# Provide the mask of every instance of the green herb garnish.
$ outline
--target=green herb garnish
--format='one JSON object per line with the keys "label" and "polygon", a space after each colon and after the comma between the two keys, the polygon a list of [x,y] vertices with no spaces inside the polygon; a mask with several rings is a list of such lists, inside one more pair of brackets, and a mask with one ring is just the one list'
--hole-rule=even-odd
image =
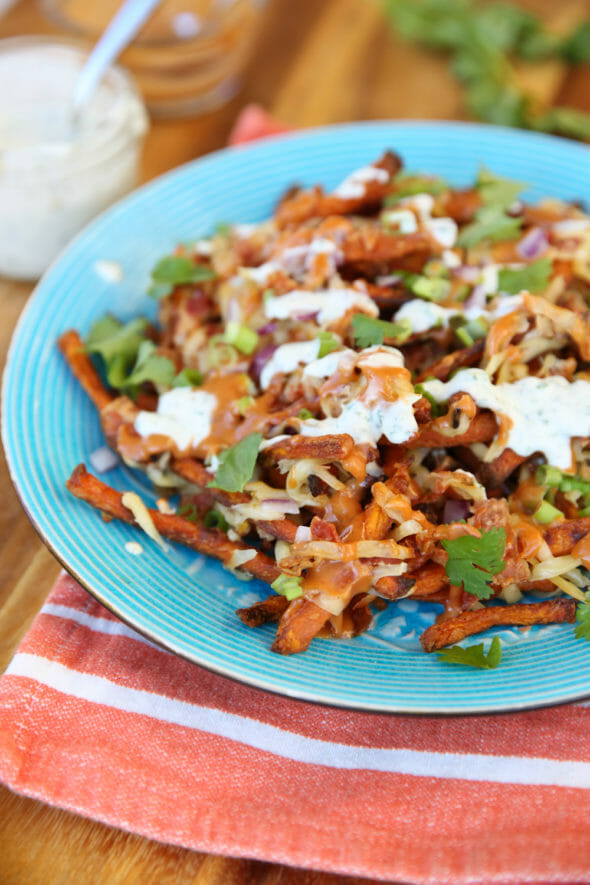
{"label": "green herb garnish", "polygon": [[215,509],[212,509],[205,514],[203,522],[207,528],[216,528],[221,530],[227,532],[229,525],[222,513]]}
{"label": "green herb garnish", "polygon": [[329,331],[319,331],[318,338],[320,343],[318,353],[318,358],[322,358],[334,350],[338,350],[341,346],[341,342]]}
{"label": "green herb garnish", "polygon": [[147,293],[153,297],[159,298],[169,294],[175,285],[197,283],[213,279],[217,276],[214,271],[206,265],[200,264],[195,264],[193,260],[185,256],[166,256],[159,261],[153,269],[151,273],[153,284]]}
{"label": "green herb garnish", "polygon": [[111,387],[118,388],[124,386],[125,380],[136,360],[140,346],[145,340],[145,333],[149,322],[143,318],[136,318],[124,324],[111,315],[107,315],[93,324],[85,341],[85,346],[89,353],[98,355],[104,360],[107,382]]}
{"label": "green herb garnish", "polygon": [[283,596],[290,601],[303,595],[301,584],[302,578],[288,575],[282,573],[270,586],[278,594]]}
{"label": "green herb garnish", "polygon": [[202,373],[196,369],[185,367],[175,377],[172,382],[172,387],[183,387],[187,386],[194,387],[202,386],[204,379]]}
{"label": "green herb garnish", "polygon": [[576,621],[575,634],[576,638],[580,638],[590,640],[590,594],[586,593],[586,603],[579,603],[576,609]]}
{"label": "green herb garnish", "polygon": [[474,117],[491,123],[552,132],[574,138],[587,138],[590,134],[590,115],[568,108],[543,109],[520,85],[513,63],[514,58],[534,61],[558,58],[573,64],[590,62],[590,20],[583,21],[563,36],[549,32],[538,16],[509,2],[484,3],[473,0],[384,0],[384,7],[393,25],[405,39],[416,41],[432,49],[449,53],[452,71],[463,87],[467,109]]}
{"label": "green herb garnish", "polygon": [[400,344],[411,335],[411,326],[408,320],[403,320],[399,322],[390,322],[369,317],[364,314],[355,314],[352,318],[351,324],[356,345],[362,348],[383,344],[384,337],[394,339]]}
{"label": "green herb garnish", "polygon": [[555,519],[565,517],[562,511],[555,507],[547,500],[543,500],[533,514],[534,518],[541,524],[548,524],[554,521]]}
{"label": "green herb garnish", "polygon": [[448,555],[445,571],[451,583],[480,599],[488,599],[493,593],[490,583],[492,577],[501,572],[506,567],[502,557],[506,544],[506,533],[503,527],[495,527],[484,533],[478,538],[468,535],[441,542]]}
{"label": "green herb garnish", "polygon": [[313,413],[309,410],[304,408],[300,410],[297,417],[301,420],[307,420],[313,418]]}
{"label": "green herb garnish", "polygon": [[502,656],[501,645],[497,636],[495,636],[490,645],[489,650],[486,655],[484,643],[465,647],[457,646],[441,649],[438,653],[439,659],[447,663],[452,663],[470,666],[485,669],[494,669],[499,665]]}
{"label": "green herb garnish", "polygon": [[130,373],[125,379],[124,387],[137,387],[146,382],[171,387],[176,376],[176,368],[172,360],[157,353],[156,346],[153,341],[146,339],[139,346],[135,363]]}
{"label": "green herb garnish", "polygon": [[498,274],[498,290],[511,294],[516,294],[523,290],[535,293],[544,291],[548,286],[553,265],[550,258],[542,258],[520,269],[502,268]]}
{"label": "green herb garnish", "polygon": [[485,205],[492,205],[505,210],[510,208],[517,200],[522,190],[526,188],[526,184],[515,180],[503,177],[493,173],[484,166],[481,166],[479,171],[476,183],[476,187]]}
{"label": "green herb garnish", "polygon": [[494,242],[514,239],[519,236],[522,224],[522,218],[508,216],[499,206],[484,206],[476,212],[474,221],[467,225],[461,230],[457,242],[460,247],[470,248],[483,241],[489,241]]}
{"label": "green herb garnish", "polygon": [[246,355],[251,355],[256,349],[258,345],[259,337],[257,332],[242,324],[235,322],[228,322],[224,335],[224,339],[227,343],[232,345],[238,350]]}
{"label": "green herb garnish", "polygon": [[218,457],[219,465],[216,472],[215,479],[208,483],[208,487],[218,488],[226,491],[235,492],[243,491],[244,486],[252,477],[256,463],[259,447],[262,440],[262,433],[252,433],[234,445],[220,453]]}

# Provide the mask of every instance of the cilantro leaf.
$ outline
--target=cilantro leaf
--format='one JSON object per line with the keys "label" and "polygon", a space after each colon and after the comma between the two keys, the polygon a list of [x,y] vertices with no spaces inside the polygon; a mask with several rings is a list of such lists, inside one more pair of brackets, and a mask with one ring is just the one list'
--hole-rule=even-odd
{"label": "cilantro leaf", "polygon": [[175,377],[172,382],[172,387],[185,387],[183,386],[197,387],[203,385],[203,375],[196,369],[185,367]]}
{"label": "cilantro leaf", "polygon": [[387,196],[383,201],[383,205],[387,207],[395,205],[402,199],[412,196],[425,193],[437,196],[449,188],[448,183],[443,179],[437,176],[430,176],[418,174],[410,174],[406,173],[396,176],[394,182],[395,192]]}
{"label": "cilantro leaf", "polygon": [[318,352],[318,360],[335,350],[337,350],[341,347],[341,343],[330,331],[320,331],[318,337],[320,344]]}
{"label": "cilantro leaf", "polygon": [[356,345],[363,348],[382,344],[385,337],[395,339],[400,343],[408,338],[411,333],[411,327],[409,321],[405,320],[398,323],[385,321],[373,318],[363,314],[354,314],[351,323]]}
{"label": "cilantro leaf", "polygon": [[526,186],[526,184],[494,174],[483,165],[479,171],[476,184],[476,187],[483,201],[486,205],[495,206],[501,209],[508,209],[518,198],[520,193]]}
{"label": "cilantro leaf", "polygon": [[195,264],[193,260],[185,256],[177,256],[171,255],[160,259],[151,272],[152,279],[154,284],[148,291],[151,296],[157,298],[167,295],[175,285],[196,283],[214,279],[216,275],[212,268],[202,264]]}
{"label": "cilantro leaf", "polygon": [[475,220],[463,228],[459,235],[457,242],[460,247],[470,248],[482,241],[487,240],[494,242],[498,241],[514,239],[519,235],[523,219],[510,217],[501,209],[495,206],[485,206],[476,212]]}
{"label": "cilantro leaf", "polygon": [[207,486],[233,492],[242,491],[245,485],[252,477],[257,458],[259,447],[262,440],[262,433],[251,433],[237,443],[221,452],[218,458],[219,465],[217,469],[215,479],[209,482]]}
{"label": "cilantro leaf", "polygon": [[271,583],[271,587],[276,593],[285,597],[290,601],[303,595],[303,591],[301,585],[302,577],[291,576],[283,573]]}
{"label": "cilantro leaf", "polygon": [[124,386],[128,374],[136,359],[140,346],[145,340],[145,332],[149,322],[144,318],[136,318],[124,324],[111,315],[107,315],[93,324],[86,338],[85,345],[89,353],[99,355],[104,362],[107,383],[113,388],[118,389]]}
{"label": "cilantro leaf", "polygon": [[451,583],[474,595],[479,599],[488,599],[493,593],[490,583],[492,577],[504,569],[505,564],[502,558],[506,543],[506,533],[503,527],[495,527],[484,533],[478,538],[468,535],[441,542],[448,555],[445,571]]}
{"label": "cilantro leaf", "polygon": [[543,291],[548,285],[553,265],[552,260],[548,258],[542,258],[520,269],[503,268],[498,272],[498,290],[511,294],[516,294],[523,290],[534,293]]}
{"label": "cilantro leaf", "polygon": [[171,386],[176,375],[176,368],[172,360],[157,353],[155,344],[150,339],[144,339],[139,347],[135,364],[129,375],[125,379],[123,386],[130,387],[138,386],[145,382],[151,382],[158,385]]}
{"label": "cilantro leaf", "polygon": [[582,638],[586,640],[590,640],[590,604],[587,602],[578,604],[576,611],[576,621],[575,634],[576,638]]}
{"label": "cilantro leaf", "polygon": [[473,645],[467,647],[455,646],[442,649],[438,652],[438,657],[442,662],[460,664],[485,669],[493,669],[497,667],[501,660],[502,655],[500,642],[497,636],[494,636],[486,656],[484,643]]}

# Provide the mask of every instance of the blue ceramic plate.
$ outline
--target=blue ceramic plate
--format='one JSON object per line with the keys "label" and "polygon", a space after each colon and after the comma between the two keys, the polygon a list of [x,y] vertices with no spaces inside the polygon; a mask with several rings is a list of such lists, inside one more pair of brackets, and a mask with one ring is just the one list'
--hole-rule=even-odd
{"label": "blue ceramic plate", "polygon": [[[459,186],[471,183],[482,161],[496,172],[530,183],[529,199],[548,195],[570,199],[589,198],[590,152],[586,146],[535,134],[467,124],[379,122],[338,126],[270,139],[255,145],[221,151],[183,167],[142,188],[101,216],[77,238],[40,282],[16,329],[5,374],[3,397],[3,435],[12,478],[32,522],[56,556],[92,594],[131,625],[170,650],[215,671],[265,689],[308,700],[368,710],[450,714],[512,710],[572,700],[590,693],[590,644],[575,639],[572,625],[500,631],[504,657],[498,670],[482,671],[444,663],[421,652],[417,636],[433,619],[437,607],[406,600],[379,615],[375,628],[353,641],[315,640],[307,653],[287,658],[270,653],[274,628],[246,629],[233,611],[264,596],[268,589],[260,582],[241,582],[215,562],[174,545],[166,555],[130,526],[103,522],[98,513],[67,494],[64,483],[74,466],[103,444],[98,416],[60,358],[55,341],[70,326],[86,333],[93,320],[110,310],[125,320],[141,312],[154,314],[154,303],[145,296],[151,266],[179,241],[209,234],[219,221],[254,222],[269,216],[278,197],[291,183],[335,185],[350,171],[375,159],[387,147],[400,152],[410,170],[437,172]],[[149,503],[154,498],[143,477],[121,466],[107,475],[107,481],[118,489],[139,491]],[[125,271],[122,282],[108,283],[96,272],[96,260],[118,261]],[[145,551],[135,558],[126,551],[125,542],[139,539]]]}

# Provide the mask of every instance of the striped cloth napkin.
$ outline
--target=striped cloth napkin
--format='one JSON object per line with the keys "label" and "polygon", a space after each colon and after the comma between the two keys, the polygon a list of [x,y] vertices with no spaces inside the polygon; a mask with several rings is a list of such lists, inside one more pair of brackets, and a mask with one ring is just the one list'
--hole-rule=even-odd
{"label": "striped cloth napkin", "polygon": [[[322,707],[270,694],[227,680],[165,652],[121,622],[63,573],[0,683],[0,778],[15,791],[151,838],[207,852],[241,856],[406,883],[590,883],[590,703],[510,715],[424,718],[370,714]],[[269,120],[259,108],[250,108],[234,131],[234,142],[269,132]]]}

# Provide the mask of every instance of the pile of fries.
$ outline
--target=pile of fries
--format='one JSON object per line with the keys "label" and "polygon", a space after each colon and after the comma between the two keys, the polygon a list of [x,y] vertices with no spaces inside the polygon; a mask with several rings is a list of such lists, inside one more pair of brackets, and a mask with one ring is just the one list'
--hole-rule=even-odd
{"label": "pile of fries", "polygon": [[74,374],[98,408],[106,441],[126,464],[145,471],[160,494],[157,507],[149,508],[134,494],[115,491],[79,464],[66,484],[71,492],[110,517],[138,525],[158,543],[165,537],[216,558],[233,571],[254,576],[273,585],[269,597],[237,613],[247,626],[277,622],[273,651],[285,654],[304,651],[316,636],[351,637],[368,629],[377,611],[406,597],[440,604],[440,615],[420,638],[425,652],[432,652],[495,626],[579,622],[577,634],[587,636],[586,566],[590,564],[590,219],[579,207],[550,199],[531,206],[520,200],[521,185],[482,169],[473,187],[459,191],[438,177],[404,172],[399,156],[389,151],[373,164],[355,171],[333,191],[293,188],[283,196],[272,218],[256,225],[223,225],[210,237],[181,247],[154,266],[151,295],[160,299],[158,327],[141,318],[125,324],[110,315],[97,322],[83,341],[77,331],[64,332],[59,345]]}

